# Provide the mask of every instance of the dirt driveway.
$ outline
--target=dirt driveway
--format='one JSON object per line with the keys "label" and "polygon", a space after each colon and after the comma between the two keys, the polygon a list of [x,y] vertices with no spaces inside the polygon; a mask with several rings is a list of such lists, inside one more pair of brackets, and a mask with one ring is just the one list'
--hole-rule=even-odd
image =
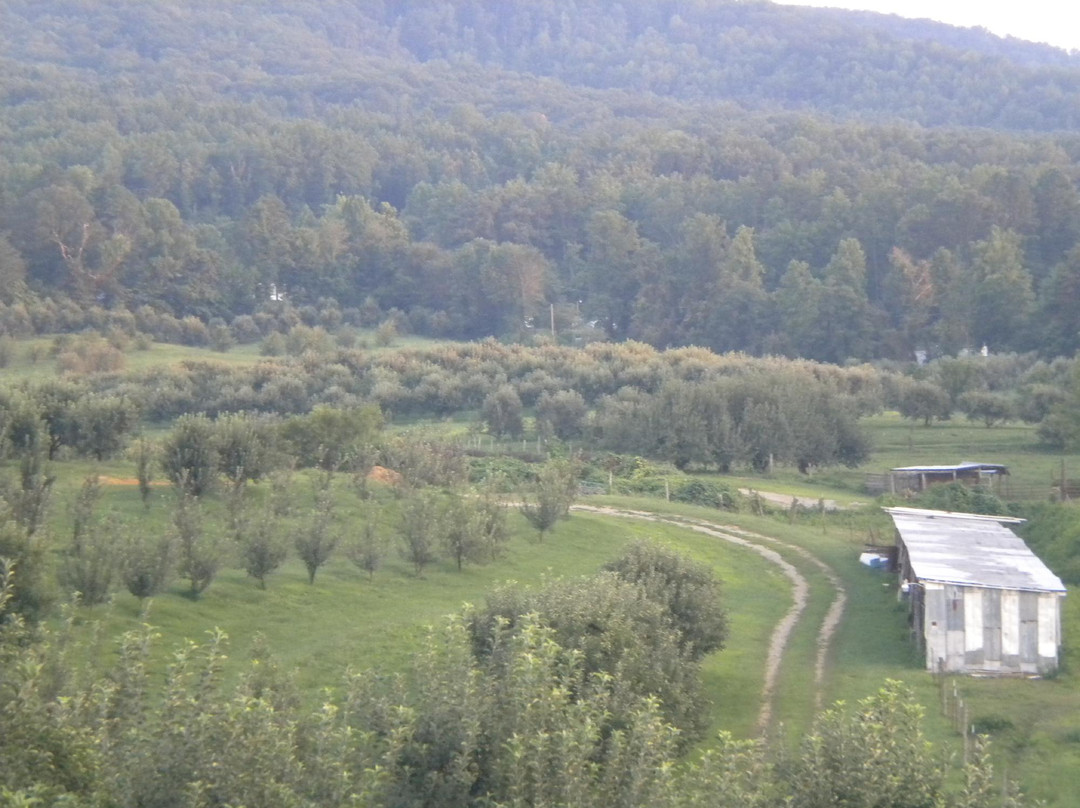
{"label": "dirt driveway", "polygon": [[817,634],[817,655],[815,667],[815,707],[820,709],[823,698],[823,686],[829,648],[846,606],[846,593],[839,578],[831,568],[804,548],[735,527],[706,521],[640,511],[598,506],[574,505],[572,510],[600,515],[665,523],[690,530],[746,548],[777,566],[792,585],[793,604],[772,631],[763,678],[761,705],[757,725],[759,736],[767,733],[772,723],[776,686],[783,663],[786,647],[794,630],[804,615],[810,596],[809,582],[797,567],[785,558],[777,548],[800,556],[821,570],[832,586],[833,598]]}

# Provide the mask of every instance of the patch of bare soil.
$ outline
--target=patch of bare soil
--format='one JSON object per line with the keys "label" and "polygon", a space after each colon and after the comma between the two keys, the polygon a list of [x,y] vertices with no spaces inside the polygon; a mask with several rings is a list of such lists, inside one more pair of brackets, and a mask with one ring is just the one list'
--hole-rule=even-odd
{"label": "patch of bare soil", "polygon": [[[138,486],[139,482],[137,478],[125,478],[101,475],[98,479],[102,485],[127,486]],[[161,487],[169,485],[168,481],[162,480],[153,481],[149,484],[154,487]]]}
{"label": "patch of bare soil", "polygon": [[842,509],[834,499],[815,499],[811,497],[803,497],[745,488],[740,488],[739,491],[745,496],[757,495],[762,499],[772,504],[787,508],[791,507],[794,503],[796,507],[810,510],[816,510],[820,508],[830,512]]}
{"label": "patch of bare soil", "polygon": [[371,481],[393,486],[397,486],[402,484],[404,480],[403,475],[396,471],[376,464],[367,475],[367,479]]}

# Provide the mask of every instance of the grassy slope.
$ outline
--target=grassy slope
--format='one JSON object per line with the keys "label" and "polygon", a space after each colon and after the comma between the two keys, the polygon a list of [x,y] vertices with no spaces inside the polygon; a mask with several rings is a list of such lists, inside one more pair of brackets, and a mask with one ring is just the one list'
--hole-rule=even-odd
{"label": "grassy slope", "polygon": [[1002,490],[1006,497],[1011,489],[1023,499],[1048,495],[1051,486],[1060,479],[1063,464],[1070,479],[1080,477],[1080,454],[1049,451],[1037,442],[1036,427],[1018,422],[987,428],[979,422],[970,422],[959,414],[950,421],[936,422],[927,427],[902,418],[893,411],[863,419],[861,423],[870,435],[873,451],[869,459],[856,469],[839,468],[820,470],[809,476],[800,474],[794,469],[780,468],[771,475],[735,475],[725,478],[740,486],[808,497],[833,499],[841,504],[866,503],[870,501],[864,490],[864,476],[868,473],[882,473],[893,467],[927,464],[952,464],[970,460],[1005,464],[1011,470]]}
{"label": "grassy slope", "polygon": [[[1063,616],[1065,643],[1062,671],[1051,680],[957,678],[955,682],[968,707],[970,721],[995,727],[992,733],[1000,766],[1023,783],[1026,792],[1052,806],[1072,806],[1080,786],[1080,646],[1074,639],[1080,631],[1080,602],[1072,592],[1065,600]],[[778,471],[772,479],[748,478],[757,488],[816,497],[857,498],[863,474],[902,465],[951,463],[969,459],[1003,463],[1010,468],[1009,486],[1018,491],[1046,490],[1060,475],[1063,462],[1070,478],[1080,477],[1080,455],[1048,453],[1037,444],[1034,427],[1012,424],[991,428],[959,418],[924,428],[889,413],[864,420],[875,449],[870,461],[858,470],[823,472],[810,481],[790,471]],[[927,728],[934,739],[956,739],[949,723],[942,715],[938,684],[923,670],[908,641],[904,610],[896,604],[892,582],[860,569],[852,557],[857,546],[843,547],[843,542],[805,533],[805,541],[843,576],[855,607],[849,610],[838,637],[830,696],[854,700],[887,676],[899,677],[913,685],[928,714]],[[871,524],[888,537],[888,525],[872,517],[849,517],[862,537]],[[777,521],[771,535],[783,536],[788,527]],[[838,525],[846,518],[839,514],[831,520]],[[809,521],[820,517],[802,516]]]}
{"label": "grassy slope", "polygon": [[[732,615],[730,647],[707,662],[704,679],[715,704],[713,725],[743,736],[751,733],[759,706],[760,674],[771,628],[791,603],[786,582],[755,555],[675,528],[576,515],[540,546],[528,540],[522,524],[506,558],[495,565],[458,572],[439,564],[418,581],[396,556],[369,582],[340,557],[325,568],[311,588],[299,563],[291,560],[262,593],[239,571],[228,569],[198,602],[184,597],[181,584],[155,601],[149,620],[163,633],[157,652],[162,664],[182,637],[198,639],[213,626],[221,626],[232,636],[233,657],[242,658],[255,632],[262,632],[284,665],[297,667],[299,683],[311,688],[334,685],[346,667],[406,670],[429,625],[468,602],[481,602],[484,592],[507,578],[533,584],[547,574],[587,574],[615,555],[629,536],[646,535],[664,540],[712,564],[725,581]],[[618,502],[655,510],[671,509],[730,522],[807,547],[835,569],[848,591],[850,605],[835,640],[826,698],[853,701],[875,690],[887,676],[911,683],[927,711],[926,729],[933,740],[957,740],[941,711],[937,687],[908,642],[904,609],[897,604],[890,579],[859,566],[855,557],[865,539],[888,534],[887,522],[875,515],[799,515],[794,518],[720,514],[653,501]],[[1069,640],[1080,628],[1080,602],[1070,598],[1065,611],[1066,658],[1062,674],[1049,681],[959,679],[973,719],[996,724],[997,749],[1011,776],[1019,775],[1029,792],[1053,805],[1069,805],[1080,778],[1080,652]],[[1062,466],[1080,469],[1080,456],[1050,455],[1038,449],[1031,427],[1012,425],[990,429],[959,419],[923,428],[886,413],[866,420],[876,451],[861,469],[822,472],[809,479],[784,469],[768,477],[735,478],[743,486],[847,502],[867,500],[860,489],[863,474],[902,465],[975,459],[1009,464],[1015,486],[1050,485]],[[812,598],[802,629],[793,636],[778,698],[778,711],[791,737],[797,737],[811,721],[815,621],[828,606],[824,577],[793,555],[787,556],[811,578]],[[125,594],[79,620],[100,622],[98,654],[107,659],[113,652],[113,638],[139,621],[139,604]],[[149,351],[128,353],[130,369],[197,358],[231,362],[257,361],[253,345],[223,355],[204,350],[155,345]],[[144,517],[133,487],[118,486],[109,490],[108,505],[151,530],[165,529],[169,510],[161,501]],[[64,535],[67,517],[63,507],[91,466],[65,463],[58,492],[57,531]],[[33,363],[21,352],[3,374],[4,382],[55,373],[50,359]],[[130,477],[132,464],[119,461],[101,466],[100,473]]]}
{"label": "grassy slope", "polygon": [[[154,342],[144,349],[139,349],[132,343],[124,352],[124,371],[139,371],[156,367],[176,365],[183,361],[210,362],[233,366],[250,365],[264,359],[259,343],[236,344],[226,351],[216,351],[209,348]],[[12,344],[12,354],[6,366],[0,369],[0,378],[6,384],[29,379],[34,381],[53,378],[57,375],[57,362],[51,354],[56,338],[47,336],[15,340]],[[395,337],[390,346],[379,346],[373,329],[355,329],[357,345],[370,352],[390,351],[400,348],[412,348],[433,345],[433,341],[426,338],[410,336]]]}
{"label": "grassy slope", "polygon": [[[347,667],[388,672],[407,671],[428,627],[468,603],[482,604],[484,593],[508,579],[534,585],[546,576],[590,574],[616,555],[629,539],[642,536],[668,543],[711,565],[723,580],[732,611],[730,649],[711,658],[706,665],[706,686],[716,705],[716,726],[744,735],[751,733],[759,706],[760,676],[772,627],[790,604],[785,582],[757,556],[745,550],[667,526],[578,515],[563,523],[541,545],[520,517],[512,518],[515,535],[504,558],[495,564],[458,571],[448,562],[435,564],[420,579],[392,550],[385,567],[370,580],[340,554],[318,573],[314,587],[309,585],[302,565],[293,558],[270,581],[268,590],[262,591],[238,569],[227,569],[197,601],[190,600],[181,581],[153,602],[148,620],[163,634],[156,653],[162,666],[179,640],[201,638],[207,630],[219,626],[232,638],[232,657],[243,659],[254,635],[261,632],[284,667],[297,669],[298,683],[311,692],[337,683]],[[92,651],[106,665],[116,650],[110,639],[140,623],[140,604],[127,593],[118,593],[111,605],[80,614],[80,621],[97,623],[102,643]],[[133,486],[108,486],[104,507],[154,530],[167,529],[168,494],[161,490],[146,517]],[[342,523],[356,523],[363,505],[344,491],[340,496]],[[66,515],[58,514],[57,532],[65,532]],[[103,474],[120,474],[122,468],[105,465]],[[58,499],[67,500],[71,493],[60,492]]]}

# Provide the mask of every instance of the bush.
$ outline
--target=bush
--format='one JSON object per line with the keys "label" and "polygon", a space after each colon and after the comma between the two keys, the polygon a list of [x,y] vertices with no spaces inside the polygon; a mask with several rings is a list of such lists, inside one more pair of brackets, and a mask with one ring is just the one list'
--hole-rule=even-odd
{"label": "bush", "polygon": [[703,728],[705,716],[700,688],[700,668],[695,656],[689,653],[669,611],[661,603],[647,596],[644,588],[610,571],[589,577],[554,581],[535,591],[509,584],[488,596],[486,609],[471,615],[469,627],[477,657],[494,659],[495,666],[511,644],[507,639],[529,622],[529,614],[535,614],[543,625],[553,629],[555,641],[562,647],[578,654],[585,674],[610,674],[609,686],[617,689],[610,714],[604,717],[611,727],[624,726],[630,716],[623,711],[645,696],[656,696],[666,719],[684,732],[683,743],[697,738]]}
{"label": "bush", "polygon": [[232,334],[229,328],[223,325],[218,325],[211,328],[209,338],[211,350],[223,353],[228,351],[236,343]]}
{"label": "bush", "polygon": [[233,338],[239,343],[244,344],[257,342],[262,336],[260,329],[254,318],[250,315],[237,315],[232,321],[230,328]]}
{"label": "bush", "polygon": [[1001,515],[1008,513],[1008,507],[991,490],[981,485],[969,486],[959,482],[933,485],[914,500],[919,507],[938,510],[978,514]]}
{"label": "bush", "polygon": [[1010,420],[1014,415],[1014,408],[1011,399],[1003,394],[980,391],[973,391],[964,394],[959,401],[960,408],[966,415],[969,420],[977,421],[981,420],[988,429],[996,424]]}
{"label": "bush", "polygon": [[187,495],[198,497],[213,488],[217,467],[217,458],[214,423],[203,414],[185,414],[178,419],[172,432],[165,441],[162,450],[162,468],[169,480]]}
{"label": "bush", "polygon": [[95,334],[82,336],[68,342],[67,347],[62,349],[56,359],[60,372],[78,374],[113,372],[122,370],[126,361],[123,352],[110,344],[100,336]]}
{"label": "bush", "polygon": [[184,318],[180,321],[181,333],[181,337],[180,341],[185,345],[200,347],[210,344],[210,332],[207,326],[198,318],[192,315]]}
{"label": "bush", "polygon": [[283,355],[286,351],[286,343],[285,338],[280,332],[271,332],[263,341],[260,346],[260,354],[263,356],[269,356],[273,357]]}
{"label": "bush", "polygon": [[512,385],[506,384],[495,391],[490,393],[484,398],[481,413],[481,418],[490,433],[498,437],[519,437],[523,431],[523,406],[520,398]]}
{"label": "bush", "polygon": [[525,485],[535,481],[535,470],[531,464],[520,459],[500,455],[498,456],[473,458],[470,462],[469,483],[486,483],[493,482],[497,484],[500,493],[508,493],[519,490]]}
{"label": "bush", "polygon": [[15,341],[10,337],[3,334],[0,338],[0,368],[5,368],[9,366],[15,357]]}
{"label": "bush", "polygon": [[631,544],[617,560],[605,565],[604,569],[613,572],[623,580],[641,586],[648,597],[666,610],[681,635],[681,648],[697,659],[724,647],[728,634],[727,616],[722,603],[720,583],[709,568],[686,557],[671,549],[646,541],[639,540]]}
{"label": "bush", "polygon": [[298,356],[310,353],[321,355],[329,354],[333,348],[333,340],[327,331],[321,327],[312,327],[300,324],[292,327],[285,338],[285,350],[289,355]]}
{"label": "bush", "polygon": [[739,510],[741,496],[737,490],[725,484],[693,478],[679,479],[678,484],[671,489],[671,498],[676,501],[724,510],[733,511]]}

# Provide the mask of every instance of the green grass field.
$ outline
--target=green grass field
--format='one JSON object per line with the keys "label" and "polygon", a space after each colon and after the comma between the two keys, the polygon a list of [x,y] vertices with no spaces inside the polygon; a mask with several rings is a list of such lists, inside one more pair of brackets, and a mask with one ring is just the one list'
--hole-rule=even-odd
{"label": "green grass field", "polygon": [[[210,362],[231,366],[250,365],[267,358],[261,352],[261,343],[235,344],[225,351],[218,351],[210,348],[157,342],[151,342],[144,348],[138,348],[133,340],[123,352],[124,358],[122,370],[136,372],[154,368],[176,365],[183,361]],[[0,376],[5,383],[53,378],[60,373],[53,351],[56,336],[40,336],[11,341],[11,356],[6,365],[0,369]],[[355,333],[356,344],[371,352],[391,351],[403,348],[417,348],[435,344],[430,339],[408,335],[395,337],[390,345],[380,345],[376,339],[374,330],[357,329]]]}
{"label": "green grass field", "polygon": [[872,448],[871,456],[857,468],[827,468],[803,476],[796,469],[780,468],[767,475],[743,474],[728,475],[721,479],[742,488],[753,488],[802,497],[831,499],[842,505],[871,503],[873,498],[865,490],[866,474],[882,474],[892,468],[915,465],[946,465],[969,461],[1000,463],[1009,467],[1009,475],[1001,481],[1000,493],[1003,499],[1033,500],[1049,498],[1052,487],[1060,481],[1063,469],[1068,479],[1080,478],[1080,454],[1051,451],[1038,443],[1036,426],[1015,422],[989,428],[958,415],[951,420],[933,423],[929,427],[904,419],[893,411],[861,419],[861,424],[868,434]]}
{"label": "green grass field", "polygon": [[[514,535],[502,560],[457,572],[448,562],[434,564],[419,579],[394,550],[371,581],[339,552],[310,586],[301,563],[291,558],[262,591],[236,567],[226,569],[197,601],[189,598],[181,581],[154,600],[147,618],[161,635],[155,647],[155,674],[161,677],[174,649],[186,639],[199,640],[217,626],[229,634],[231,663],[237,670],[260,634],[283,667],[295,670],[298,683],[314,698],[340,682],[347,668],[407,673],[430,627],[507,580],[535,585],[545,577],[592,574],[634,537],[648,536],[671,545],[712,566],[724,583],[732,627],[727,648],[705,661],[704,683],[713,704],[710,727],[747,737],[753,734],[761,699],[762,673],[771,631],[792,602],[790,586],[778,570],[750,551],[674,526],[577,513],[540,544],[518,515],[512,518]],[[938,683],[926,672],[908,637],[905,609],[897,602],[892,577],[861,567],[856,559],[865,542],[891,538],[890,524],[862,488],[863,475],[895,466],[980,460],[1010,466],[1010,484],[1026,490],[1049,486],[1062,472],[1080,478],[1080,455],[1050,454],[1039,447],[1033,427],[1015,424],[989,428],[959,418],[925,428],[888,413],[864,419],[875,451],[860,469],[821,470],[808,478],[793,470],[723,478],[736,486],[865,506],[824,516],[817,513],[732,514],[640,498],[591,498],[615,506],[696,517],[749,530],[807,549],[835,570],[847,592],[848,608],[833,640],[825,686],[826,704],[841,699],[849,704],[877,690],[888,677],[907,682],[925,708],[927,735],[959,756],[960,738],[942,712]],[[1069,806],[1080,783],[1080,663],[1080,603],[1069,597],[1064,616],[1065,662],[1058,675],[1045,681],[959,678],[956,683],[976,724],[992,731],[998,762],[1032,794],[1052,806]],[[808,578],[811,596],[803,620],[790,639],[776,697],[777,719],[785,736],[795,742],[813,721],[817,628],[831,600],[831,587],[822,572],[795,552],[780,552]],[[108,605],[77,611],[82,666],[99,671],[115,658],[117,638],[144,620],[138,601],[119,592]],[[120,479],[133,477],[133,463],[120,459],[95,466],[83,461],[60,461],[53,516],[54,551],[71,535],[69,506],[83,478],[94,472]],[[169,529],[169,489],[159,487],[147,512],[134,485],[108,485],[103,508],[149,532]],[[258,349],[251,345],[224,353],[162,345],[128,353],[129,370],[195,359],[240,363],[258,361]],[[22,352],[0,375],[5,382],[56,373],[52,359],[33,362]],[[346,532],[361,520],[366,506],[343,485],[339,497],[339,518]],[[221,517],[224,507],[219,497],[208,504],[211,521]],[[461,430],[466,426],[455,420],[438,428]],[[310,487],[300,474],[298,498]]]}
{"label": "green grass field", "polygon": [[[506,580],[535,585],[545,577],[591,574],[617,555],[628,540],[644,536],[671,545],[712,566],[723,581],[732,614],[728,650],[709,659],[705,667],[706,688],[715,705],[714,725],[746,736],[752,731],[759,704],[761,671],[771,628],[791,603],[782,578],[752,552],[669,526],[575,514],[540,543],[521,517],[512,517],[514,535],[503,558],[488,566],[468,566],[460,573],[448,561],[432,565],[419,578],[394,551],[371,580],[338,553],[309,586],[303,565],[293,558],[271,579],[265,592],[238,569],[225,570],[197,600],[191,600],[182,581],[153,600],[147,620],[161,635],[154,654],[160,671],[179,641],[200,639],[211,629],[220,628],[230,636],[233,661],[239,667],[257,633],[262,635],[283,667],[296,669],[298,684],[311,694],[338,683],[347,669],[371,669],[385,673],[407,672],[413,655],[421,648],[427,628],[469,603],[482,604],[485,593]],[[125,592],[116,594],[110,604],[77,612],[80,625],[94,625],[94,643],[85,651],[98,665],[107,666],[116,653],[115,639],[144,620],[140,603]],[[168,493],[160,490],[145,517],[135,487],[128,485],[108,485],[103,508],[138,520],[148,530],[167,530]],[[363,505],[345,492],[340,493],[342,524],[356,523]],[[67,514],[57,514],[56,533],[68,530]],[[101,473],[115,473],[121,469],[108,466]],[[799,724],[808,724],[806,709]]]}

